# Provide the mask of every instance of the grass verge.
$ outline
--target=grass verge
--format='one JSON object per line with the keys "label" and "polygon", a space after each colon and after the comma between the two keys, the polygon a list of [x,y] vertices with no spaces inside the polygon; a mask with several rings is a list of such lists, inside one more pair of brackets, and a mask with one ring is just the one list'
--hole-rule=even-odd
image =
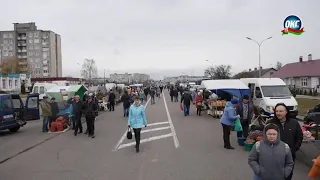
{"label": "grass verge", "polygon": [[299,115],[304,115],[302,116],[306,115],[307,111],[312,108],[320,102],[320,100],[312,99],[300,98],[296,98],[296,99],[298,103],[298,107]]}

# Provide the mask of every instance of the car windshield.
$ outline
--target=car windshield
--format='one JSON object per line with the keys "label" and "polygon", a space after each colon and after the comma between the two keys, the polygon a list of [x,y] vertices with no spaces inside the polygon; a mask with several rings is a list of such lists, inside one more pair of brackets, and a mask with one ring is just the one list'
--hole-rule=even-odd
{"label": "car windshield", "polygon": [[284,86],[261,86],[262,94],[263,92],[264,97],[285,97],[292,96],[292,95],[289,89],[286,85],[282,85]]}

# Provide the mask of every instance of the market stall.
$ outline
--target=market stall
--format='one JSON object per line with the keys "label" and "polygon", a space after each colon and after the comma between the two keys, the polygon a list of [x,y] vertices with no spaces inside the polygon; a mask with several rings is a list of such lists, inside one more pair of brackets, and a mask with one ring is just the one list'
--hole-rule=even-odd
{"label": "market stall", "polygon": [[55,98],[57,103],[58,103],[59,111],[57,118],[53,120],[53,121],[50,125],[50,129],[49,133],[59,133],[67,131],[69,128],[70,123],[73,116],[72,111],[72,105],[67,102],[69,99],[76,95],[79,95],[80,99],[82,99],[84,95],[84,93],[88,90],[82,85],[76,85],[72,86],[57,86],[50,89],[46,92],[46,96],[51,99],[51,98]]}
{"label": "market stall", "polygon": [[226,103],[225,99],[230,98],[228,97],[240,99],[243,95],[250,95],[250,90],[242,81],[233,79],[229,79],[227,80],[206,80],[202,81],[200,86],[199,87],[200,89],[204,89],[208,90],[212,93],[216,94],[219,98],[211,98],[208,103],[209,107],[208,114],[213,116],[218,117],[222,116],[224,108],[224,107]]}

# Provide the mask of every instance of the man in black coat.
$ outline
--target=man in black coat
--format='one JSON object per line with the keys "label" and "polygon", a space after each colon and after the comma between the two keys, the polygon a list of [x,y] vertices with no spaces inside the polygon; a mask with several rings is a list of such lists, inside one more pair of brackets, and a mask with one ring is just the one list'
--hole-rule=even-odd
{"label": "man in black coat", "polygon": [[128,110],[130,106],[130,98],[127,91],[126,90],[122,96],[121,95],[121,100],[123,103],[124,118],[126,116],[128,117],[129,112]]}
{"label": "man in black coat", "polygon": [[[296,151],[300,149],[302,143],[303,137],[303,135],[301,127],[298,121],[295,119],[290,118],[288,107],[283,103],[278,103],[275,107],[275,114],[274,119],[271,120],[266,123],[271,123],[276,124],[279,128],[281,141],[282,141],[289,145],[294,162],[295,160],[296,154],[295,156]],[[287,180],[291,180],[293,175],[293,170],[290,175],[285,179]]]}
{"label": "man in black coat", "polygon": [[86,120],[87,127],[88,131],[88,137],[92,137],[93,138],[95,137],[94,130],[94,123],[96,115],[97,107],[96,103],[93,102],[92,97],[88,97],[87,101],[83,106],[83,110]]}
{"label": "man in black coat", "polygon": [[110,111],[114,111],[115,101],[116,97],[112,90],[110,90],[109,97],[109,101],[108,99],[110,106]]}
{"label": "man in black coat", "polygon": [[80,101],[80,97],[77,95],[74,100],[72,104],[73,106],[73,114],[75,118],[75,124],[74,135],[76,136],[78,133],[78,129],[80,134],[81,132],[82,134],[83,129],[81,121],[82,111],[83,103],[84,102]]}
{"label": "man in black coat", "polygon": [[190,108],[191,103],[193,99],[189,90],[187,88],[183,94],[182,93],[181,100],[181,105],[183,102],[183,106],[184,114],[185,116],[189,116]]}
{"label": "man in black coat", "polygon": [[243,137],[247,138],[249,129],[249,125],[251,124],[251,120],[253,117],[253,106],[251,102],[249,102],[249,97],[248,95],[244,95],[239,103],[237,107],[237,114],[241,115],[240,116],[240,119],[243,130],[242,132],[238,132],[238,137],[244,136]]}

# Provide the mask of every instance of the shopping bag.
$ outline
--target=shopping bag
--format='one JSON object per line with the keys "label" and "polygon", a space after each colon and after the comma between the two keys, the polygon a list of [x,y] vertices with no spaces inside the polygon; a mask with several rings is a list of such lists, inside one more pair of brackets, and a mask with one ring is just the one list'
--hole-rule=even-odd
{"label": "shopping bag", "polygon": [[184,105],[180,104],[180,110],[183,111],[183,106]]}
{"label": "shopping bag", "polygon": [[132,135],[131,128],[128,128],[127,133],[127,139],[132,139]]}
{"label": "shopping bag", "polygon": [[237,120],[236,118],[235,125],[235,131],[239,131],[237,132],[243,131],[241,123],[239,117]]}

